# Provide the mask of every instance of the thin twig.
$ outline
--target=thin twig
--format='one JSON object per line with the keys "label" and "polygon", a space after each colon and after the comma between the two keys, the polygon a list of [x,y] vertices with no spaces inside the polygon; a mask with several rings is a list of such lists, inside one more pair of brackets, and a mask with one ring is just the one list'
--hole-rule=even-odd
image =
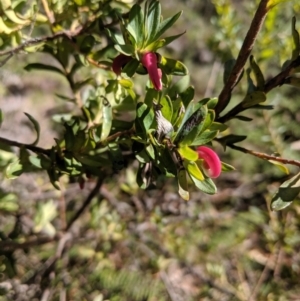
{"label": "thin twig", "polygon": [[11,54],[7,54],[9,55],[1,61],[0,64],[0,68],[6,64],[11,57],[12,59],[13,54],[9,53]]}
{"label": "thin twig", "polygon": [[38,246],[39,245],[41,245],[49,243],[57,240],[60,239],[61,235],[56,235],[53,237],[41,237],[36,239],[32,239],[24,242],[22,243],[17,242],[8,240],[2,241],[0,241],[0,250],[5,251],[13,251],[19,249],[25,249]]}
{"label": "thin twig", "polygon": [[268,264],[272,259],[272,258],[271,254],[270,254],[262,272],[251,294],[247,300],[248,301],[254,301],[258,299],[256,299],[259,289],[260,289],[262,284],[264,283],[268,276],[269,270],[270,272],[269,264]]}
{"label": "thin twig", "polygon": [[[285,80],[291,75],[294,69],[300,66],[300,55],[299,57],[290,63],[284,70],[279,73],[265,84],[263,92],[267,94],[269,92],[273,89],[284,84]],[[217,119],[217,121],[223,123],[231,119],[235,116],[241,112],[245,110],[243,103],[240,103],[223,116]]]}
{"label": "thin twig", "polygon": [[273,78],[266,83],[264,87],[264,92],[267,93],[276,87],[279,86],[283,85],[286,78],[292,73],[294,69],[300,66],[300,56],[298,56],[298,58],[293,61],[281,72]]}
{"label": "thin twig", "polygon": [[44,10],[49,22],[51,23],[49,24],[53,24],[55,23],[55,19],[53,13],[49,8],[49,6],[47,0],[41,0],[42,2],[42,3]]}
{"label": "thin twig", "polygon": [[2,143],[11,146],[15,146],[21,148],[25,148],[34,152],[38,154],[41,153],[47,155],[51,154],[50,153],[50,150],[41,148],[30,144],[21,143],[16,141],[11,140],[1,137],[0,138],[0,143]]}
{"label": "thin twig", "polygon": [[21,44],[11,49],[0,51],[0,56],[8,55],[9,54],[15,54],[27,47],[44,42],[52,41],[60,37],[65,37],[69,39],[70,39],[78,35],[82,32],[83,28],[84,27],[80,27],[74,31],[70,31],[66,30],[55,33],[53,35],[49,36],[45,36],[33,38],[27,40]]}
{"label": "thin twig", "polygon": [[268,12],[268,4],[269,0],[261,0],[248,31],[241,48],[235,64],[226,83],[223,88],[219,96],[219,100],[215,110],[217,115],[218,116],[228,104],[230,99],[231,93],[233,89],[237,83],[239,78],[248,59],[253,48],[255,41],[260,30],[264,20]]}
{"label": "thin twig", "polygon": [[98,194],[103,182],[104,178],[104,177],[98,179],[96,184],[92,191],[90,193],[87,198],[75,214],[70,220],[67,225],[66,230],[67,231],[71,228],[74,223],[81,215],[89,205],[95,196]]}
{"label": "thin twig", "polygon": [[284,164],[294,165],[300,167],[300,161],[287,159],[281,157],[270,155],[264,153],[258,152],[251,150],[235,145],[226,145],[229,147],[236,150],[240,151],[244,153],[250,154],[259,158],[262,159],[270,161],[276,161],[281,163]]}

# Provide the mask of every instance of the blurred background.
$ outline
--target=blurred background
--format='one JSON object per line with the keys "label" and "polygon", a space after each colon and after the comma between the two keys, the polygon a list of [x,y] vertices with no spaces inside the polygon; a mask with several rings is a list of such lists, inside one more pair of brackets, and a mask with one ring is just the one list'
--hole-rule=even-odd
{"label": "blurred background", "polygon": [[[72,229],[72,239],[64,241],[63,253],[58,244],[67,220],[78,209],[94,186],[93,179],[81,190],[78,183],[70,183],[62,177],[62,191],[54,190],[46,173],[27,173],[13,180],[6,180],[4,169],[16,156],[16,150],[1,146],[0,155],[1,178],[0,187],[0,242],[9,239],[25,244],[20,248],[15,248],[13,244],[7,248],[0,248],[0,300],[37,300],[140,301],[239,300],[243,301],[268,300],[300,300],[300,208],[298,200],[285,210],[278,212],[270,211],[270,201],[278,186],[297,170],[288,165],[289,171],[265,161],[230,149],[225,150],[216,142],[214,146],[223,161],[235,166],[235,171],[224,173],[215,181],[218,188],[218,194],[209,196],[197,191],[192,192],[190,201],[186,202],[178,196],[176,184],[172,179],[162,179],[154,189],[140,190],[135,182],[135,164],[108,179],[86,212],[77,220]],[[223,63],[229,59],[236,58],[259,1],[199,0],[162,1],[162,13],[166,19],[183,9],[183,15],[167,33],[171,35],[186,31],[184,35],[164,49],[164,54],[183,61],[190,71],[190,78],[186,78],[196,89],[196,99],[219,96],[223,83]],[[39,62],[56,63],[46,54],[27,55],[21,53],[9,59],[0,69],[0,106],[4,116],[0,136],[25,143],[34,141],[35,135],[31,124],[22,112],[28,112],[40,122],[41,137],[38,145],[44,148],[51,147],[55,138],[62,134],[62,127],[57,121],[62,114],[66,115],[75,110],[73,103],[64,101],[54,94],[68,95],[68,83],[56,73],[42,71],[28,72],[23,69],[28,63]],[[226,134],[248,135],[247,139],[239,144],[244,147],[269,154],[279,154],[284,157],[299,160],[300,140],[300,104],[299,89],[283,86],[268,93],[267,105],[274,105],[273,111],[247,111],[246,116],[256,120],[249,123],[237,120],[230,121]],[[293,15],[299,20],[296,26],[300,31],[300,4],[296,1],[287,1],[274,7],[269,13],[252,53],[268,80],[281,71],[282,64],[292,56],[291,22]],[[247,90],[247,81],[245,77],[235,89],[231,106],[241,101]],[[96,67],[86,67],[81,73],[99,77],[101,73]],[[141,93],[145,81],[135,78],[137,91]],[[51,260],[58,254],[58,259],[54,269]]]}

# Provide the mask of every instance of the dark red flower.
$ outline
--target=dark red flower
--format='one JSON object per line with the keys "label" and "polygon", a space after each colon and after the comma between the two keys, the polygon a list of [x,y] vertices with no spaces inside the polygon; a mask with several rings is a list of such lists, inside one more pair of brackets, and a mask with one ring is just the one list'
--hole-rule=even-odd
{"label": "dark red flower", "polygon": [[124,55],[125,54],[119,54],[113,61],[112,66],[112,70],[118,75],[120,75],[123,67],[132,59],[132,57]]}
{"label": "dark red flower", "polygon": [[161,70],[157,65],[157,57],[155,53],[153,52],[148,52],[144,54],[141,61],[143,65],[147,70],[149,75],[149,77],[153,85],[156,90],[162,90],[162,80],[161,82],[162,74]]}

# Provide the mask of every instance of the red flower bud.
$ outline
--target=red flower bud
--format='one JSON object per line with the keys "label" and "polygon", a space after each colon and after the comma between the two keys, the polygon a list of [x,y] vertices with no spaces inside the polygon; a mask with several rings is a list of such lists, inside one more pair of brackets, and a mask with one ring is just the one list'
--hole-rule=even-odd
{"label": "red flower bud", "polygon": [[157,57],[155,53],[153,52],[147,52],[149,53],[145,53],[142,58],[141,61],[143,65],[147,70],[149,75],[149,77],[153,85],[156,90],[161,90],[162,88],[162,80],[161,82],[162,74],[161,69],[158,68],[157,63]]}
{"label": "red flower bud", "polygon": [[123,54],[119,54],[113,61],[112,66],[112,70],[118,75],[120,75],[123,67],[132,59],[130,56],[127,56]]}
{"label": "red flower bud", "polygon": [[208,147],[204,146],[199,146],[196,151],[198,152],[199,159],[203,159],[204,161],[203,166],[204,168],[207,172],[209,177],[213,178],[217,178],[220,174],[222,169],[221,162],[218,156],[213,150]]}

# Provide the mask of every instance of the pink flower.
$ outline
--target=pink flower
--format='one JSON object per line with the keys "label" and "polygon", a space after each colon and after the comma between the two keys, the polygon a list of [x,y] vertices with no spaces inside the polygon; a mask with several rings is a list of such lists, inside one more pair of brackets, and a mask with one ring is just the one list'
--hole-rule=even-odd
{"label": "pink flower", "polygon": [[204,168],[207,172],[209,177],[213,178],[217,178],[220,174],[222,169],[221,162],[218,156],[213,150],[208,147],[204,146],[199,146],[196,151],[198,152],[199,159],[203,159],[204,161],[203,166]]}
{"label": "pink flower", "polygon": [[118,75],[120,75],[123,67],[132,59],[130,56],[127,56],[123,54],[119,54],[113,61],[112,66],[112,70]]}
{"label": "pink flower", "polygon": [[144,54],[141,60],[141,62],[143,65],[147,70],[151,81],[153,85],[156,90],[161,90],[162,88],[162,80],[161,82],[162,74],[161,69],[158,68],[157,63],[157,57],[155,53],[153,52],[148,52]]}

